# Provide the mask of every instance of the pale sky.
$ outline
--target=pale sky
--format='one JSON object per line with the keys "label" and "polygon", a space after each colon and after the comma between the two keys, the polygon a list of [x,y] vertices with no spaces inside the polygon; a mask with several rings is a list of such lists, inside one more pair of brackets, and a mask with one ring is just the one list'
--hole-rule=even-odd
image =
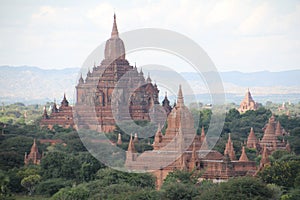
{"label": "pale sky", "polygon": [[[80,67],[89,54],[99,45],[110,37],[114,11],[116,12],[119,32],[125,32],[140,28],[160,28],[172,30],[185,35],[199,44],[211,58],[219,71],[235,71],[249,72],[266,70],[273,71],[300,69],[300,1],[293,0],[271,1],[223,0],[213,1],[188,0],[176,1],[172,0],[152,1],[133,0],[129,1],[90,1],[68,0],[61,1],[49,0],[0,0],[0,65],[11,65],[15,66],[24,65],[35,66],[46,69],[59,69],[71,67]],[[129,61],[132,65],[136,59],[131,56]]]}

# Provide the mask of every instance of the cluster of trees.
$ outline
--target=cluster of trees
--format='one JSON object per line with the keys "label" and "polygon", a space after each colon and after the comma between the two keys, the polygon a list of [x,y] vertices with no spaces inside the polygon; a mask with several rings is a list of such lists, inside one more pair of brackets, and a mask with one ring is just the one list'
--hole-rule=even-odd
{"label": "cluster of trees", "polygon": [[[37,104],[31,105],[26,105],[22,103],[16,103],[8,105],[5,105],[3,102],[0,109],[0,123],[9,124],[35,124],[37,120],[37,119],[41,118],[42,110],[43,110],[43,106]],[[47,103],[48,107],[51,103]]]}
{"label": "cluster of trees", "polygon": [[74,187],[67,187],[60,190],[55,194],[53,195],[52,199],[57,200],[67,199],[68,200],[80,200],[91,199],[95,200],[102,199],[150,200],[155,199],[178,200],[186,199],[187,200],[197,199],[201,200],[212,199],[230,199],[237,200],[244,199],[248,200],[257,199],[279,199],[277,197],[281,192],[280,188],[269,186],[258,178],[246,177],[232,179],[225,183],[215,184],[210,181],[206,181],[198,182],[199,173],[184,171],[176,171],[168,175],[160,190],[155,190],[155,179],[149,174],[132,174],[116,171],[112,169],[105,168],[98,171],[97,174],[96,179],[90,182],[81,184]]}
{"label": "cluster of trees", "polygon": [[272,185],[277,187],[277,190],[283,200],[295,200],[300,198],[300,156],[298,155],[292,154],[286,151],[282,150],[278,150],[274,152],[269,156],[271,163],[270,165],[265,167],[262,171],[260,171],[258,175],[261,179],[263,181],[268,184],[272,184]]}

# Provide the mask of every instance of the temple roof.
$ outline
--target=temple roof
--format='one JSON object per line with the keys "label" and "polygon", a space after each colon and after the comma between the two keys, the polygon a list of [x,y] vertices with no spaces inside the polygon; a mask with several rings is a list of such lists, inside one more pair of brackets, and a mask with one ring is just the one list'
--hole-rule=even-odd
{"label": "temple roof", "polygon": [[114,19],[113,26],[111,34],[112,39],[114,37],[119,37],[119,36],[116,20],[116,16],[114,12]]}
{"label": "temple roof", "polygon": [[128,152],[136,153],[134,152],[136,152],[133,139],[133,137],[131,134],[129,143],[128,148]]}
{"label": "temple roof", "polygon": [[282,128],[280,122],[278,121],[276,125],[275,135],[280,136],[282,136]]}
{"label": "temple roof", "polygon": [[34,142],[31,148],[31,152],[29,153],[38,153],[38,148],[36,144],[36,139],[34,139]]}
{"label": "temple roof", "polygon": [[251,127],[250,133],[248,137],[248,141],[253,141],[257,142],[257,139],[254,132],[253,127]]}
{"label": "temple roof", "polygon": [[182,92],[181,85],[179,85],[179,89],[178,93],[177,102],[176,106],[179,107],[183,106],[184,104],[183,96]]}
{"label": "temple roof", "polygon": [[65,92],[64,95],[63,99],[61,103],[61,106],[68,106],[69,104],[68,100],[66,98]]}
{"label": "temple roof", "polygon": [[114,13],[114,19],[113,26],[111,34],[111,38],[106,41],[105,49],[104,53],[105,55],[105,59],[107,59],[113,61],[117,59],[121,59],[124,60],[125,58],[125,47],[123,42],[119,37],[119,35],[116,20],[116,16]]}
{"label": "temple roof", "polygon": [[248,162],[249,160],[247,156],[245,151],[245,147],[243,145],[242,149],[242,153],[239,159],[240,162]]}
{"label": "temple roof", "polygon": [[231,160],[235,160],[236,159],[235,156],[235,152],[233,147],[233,143],[231,139],[231,135],[229,132],[228,142],[227,140],[226,146],[224,151],[224,155],[228,155],[229,156]]}

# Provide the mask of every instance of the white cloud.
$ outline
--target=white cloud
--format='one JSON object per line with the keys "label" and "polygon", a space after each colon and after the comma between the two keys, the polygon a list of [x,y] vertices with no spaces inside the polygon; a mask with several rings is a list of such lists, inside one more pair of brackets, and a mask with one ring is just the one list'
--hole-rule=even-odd
{"label": "white cloud", "polygon": [[79,66],[93,49],[109,37],[112,25],[114,8],[117,15],[118,27],[120,32],[128,31],[138,28],[152,27],[169,29],[183,34],[198,42],[208,53],[222,70],[234,70],[247,71],[255,69],[255,66],[262,66],[271,71],[275,67],[282,69],[287,66],[294,69],[299,64],[300,6],[300,2],[283,2],[288,8],[284,10],[280,2],[224,0],[220,1],[190,1],[186,0],[176,1],[167,0],[157,1],[133,1],[112,3],[107,1],[93,2],[88,4],[84,2],[70,5],[66,3],[52,5],[48,2],[35,5],[25,13],[21,12],[25,4],[18,4],[9,6],[17,11],[3,12],[6,16],[0,18],[0,64],[27,65],[35,65],[45,67],[57,67]]}
{"label": "white cloud", "polygon": [[208,13],[206,17],[206,23],[211,25],[220,23],[228,21],[228,20],[237,19],[238,16],[240,12],[240,8],[242,7],[243,3],[240,2],[242,1],[234,0],[224,0],[222,1],[217,1],[212,8]]}

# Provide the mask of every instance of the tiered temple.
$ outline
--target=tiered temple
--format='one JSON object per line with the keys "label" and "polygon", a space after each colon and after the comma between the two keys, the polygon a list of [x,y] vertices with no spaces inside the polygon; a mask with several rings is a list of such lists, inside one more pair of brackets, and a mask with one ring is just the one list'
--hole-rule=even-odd
{"label": "tiered temple", "polygon": [[76,105],[73,107],[69,106],[65,96],[59,109],[55,102],[49,116],[45,107],[43,117],[40,125],[51,129],[55,124],[66,128],[71,127],[78,129],[89,129],[101,132],[109,132],[115,130],[116,121],[137,120],[150,120],[152,114],[156,116],[153,119],[162,124],[172,109],[166,96],[163,102],[163,106],[158,106],[159,91],[157,85],[153,83],[149,75],[146,80],[142,71],[138,71],[136,66],[131,66],[125,57],[125,46],[122,40],[119,36],[116,20],[116,14],[114,17],[113,26],[111,36],[106,42],[104,53],[104,59],[99,65],[95,64],[92,71],[88,70],[85,80],[81,74],[76,89]]}
{"label": "tiered temple", "polygon": [[250,89],[248,89],[242,102],[241,103],[239,108],[238,109],[239,112],[242,113],[243,113],[249,110],[256,110],[258,107],[257,103],[254,101],[249,90]]}
{"label": "tiered temple", "polygon": [[229,136],[227,150],[229,154],[224,156],[217,151],[208,149],[208,141],[205,135],[204,129],[202,128],[201,136],[198,136],[194,127],[194,123],[193,118],[188,108],[184,104],[181,86],[178,93],[177,103],[168,116],[168,126],[165,135],[162,134],[159,126],[154,139],[152,151],[146,151],[140,154],[133,150],[132,139],[130,141],[128,149],[126,153],[126,161],[125,166],[130,170],[137,171],[144,170],[152,172],[157,177],[157,186],[159,189],[168,173],[178,169],[183,169],[191,171],[195,169],[198,170],[204,170],[202,177],[204,179],[212,179],[215,181],[219,181],[226,180],[231,177],[238,176],[242,176],[248,174],[253,175],[256,170],[255,162],[248,160],[245,151],[243,153],[240,159],[236,160],[233,148],[233,144]]}
{"label": "tiered temple", "polygon": [[261,140],[259,142],[257,139],[254,133],[253,128],[251,128],[250,133],[247,140],[247,147],[261,150],[265,147],[271,152],[281,149],[282,150],[289,150],[289,144],[284,141],[280,140],[279,138],[284,136],[289,133],[287,133],[282,127],[280,124],[280,122],[275,120],[275,116],[273,114],[269,119],[268,123],[263,127],[264,134]]}
{"label": "tiered temple", "polygon": [[[158,98],[159,92],[156,84],[153,84],[150,76],[145,80],[142,70],[138,71],[136,66],[131,66],[125,57],[125,47],[123,42],[120,38],[118,32],[116,20],[116,16],[114,14],[114,21],[110,39],[107,40],[104,51],[105,57],[103,61],[99,65],[95,65],[92,72],[89,71],[85,80],[81,77],[76,87],[77,95],[77,102],[75,106],[75,114],[78,126],[79,129],[86,128],[103,132],[109,132],[115,129],[116,121],[131,120],[150,120],[150,109],[155,107],[156,109],[159,104]],[[165,121],[166,115],[169,111],[161,107],[160,113],[161,119],[157,118],[157,120]],[[165,102],[165,106],[169,105],[166,98]]]}

